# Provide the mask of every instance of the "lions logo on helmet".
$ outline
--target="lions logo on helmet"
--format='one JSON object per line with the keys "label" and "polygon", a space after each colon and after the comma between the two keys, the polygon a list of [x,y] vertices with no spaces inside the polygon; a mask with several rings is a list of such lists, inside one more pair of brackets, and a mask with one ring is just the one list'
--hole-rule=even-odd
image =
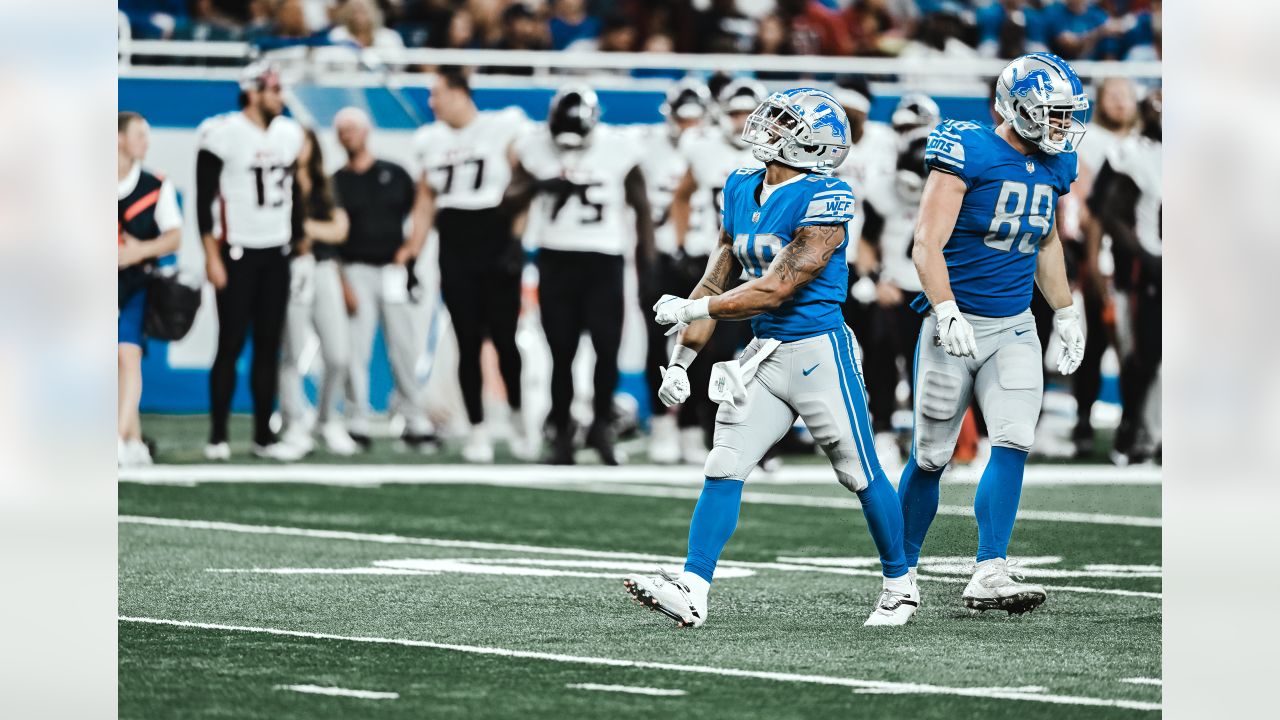
{"label": "lions logo on helmet", "polygon": [[1079,77],[1066,61],[1056,55],[1045,53],[1032,53],[1018,58],[1007,65],[996,82],[995,109],[1013,128],[1018,135],[1048,154],[1075,152],[1085,133],[1085,122],[1079,115],[1088,111],[1090,104]]}
{"label": "lions logo on helmet", "polygon": [[825,175],[830,174],[844,161],[849,149],[849,121],[841,105],[827,92],[813,88],[796,88],[771,95],[752,113],[742,134],[742,140],[754,146],[753,154],[761,163],[778,162],[794,168]]}

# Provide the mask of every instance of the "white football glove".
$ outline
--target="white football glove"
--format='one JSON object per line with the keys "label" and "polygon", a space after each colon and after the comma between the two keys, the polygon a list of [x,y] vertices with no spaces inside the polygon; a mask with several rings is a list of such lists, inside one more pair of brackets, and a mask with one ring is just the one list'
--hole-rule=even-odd
{"label": "white football glove", "polygon": [[709,318],[709,307],[710,297],[705,297],[694,300],[667,294],[662,296],[653,307],[656,322],[661,325],[674,325],[664,334],[668,336],[685,328],[692,322]]}
{"label": "white football glove", "polygon": [[691,387],[685,368],[679,365],[672,365],[666,368],[659,368],[662,377],[662,381],[657,395],[666,408],[684,403],[690,397]]}
{"label": "white football glove", "polygon": [[957,357],[976,357],[977,346],[973,329],[970,323],[961,314],[955,301],[945,301],[934,306],[934,310],[937,316],[937,337],[944,350],[950,355]]}
{"label": "white football glove", "polygon": [[1055,310],[1054,321],[1054,326],[1062,342],[1062,348],[1058,361],[1058,371],[1064,375],[1069,375],[1075,372],[1082,362],[1085,346],[1085,337],[1080,322],[1078,313],[1073,305]]}

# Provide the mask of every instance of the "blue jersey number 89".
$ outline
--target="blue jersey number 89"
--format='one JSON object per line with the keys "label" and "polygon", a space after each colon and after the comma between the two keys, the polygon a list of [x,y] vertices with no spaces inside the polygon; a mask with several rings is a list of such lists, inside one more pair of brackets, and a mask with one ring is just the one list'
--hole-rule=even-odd
{"label": "blue jersey number 89", "polygon": [[[1009,251],[1017,240],[1019,253],[1035,253],[1052,228],[1054,205],[1054,192],[1052,186],[1044,184],[1035,184],[1033,191],[1029,192],[1027,183],[1013,181],[1004,181],[995,208],[995,213],[984,240],[987,246],[1000,251]],[[1023,220],[1030,229],[1023,233]],[[1030,198],[1029,214],[1024,215],[1028,210],[1028,194]]]}
{"label": "blue jersey number 89", "polygon": [[773,260],[780,252],[782,245],[781,237],[771,234],[739,234],[734,238],[733,253],[748,275],[758,278],[762,276]]}

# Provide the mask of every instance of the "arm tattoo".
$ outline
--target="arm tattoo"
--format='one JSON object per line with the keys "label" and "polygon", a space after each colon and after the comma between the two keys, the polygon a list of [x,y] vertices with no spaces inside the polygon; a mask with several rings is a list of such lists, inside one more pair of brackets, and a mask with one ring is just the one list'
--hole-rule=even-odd
{"label": "arm tattoo", "polygon": [[708,295],[718,295],[723,293],[734,275],[736,263],[732,253],[732,242],[725,231],[721,230],[719,241],[712,254],[703,277],[699,284],[698,289],[703,290]]}
{"label": "arm tattoo", "polygon": [[816,225],[801,228],[770,266],[770,272],[776,275],[782,282],[800,287],[813,280],[826,266],[845,238],[845,225]]}

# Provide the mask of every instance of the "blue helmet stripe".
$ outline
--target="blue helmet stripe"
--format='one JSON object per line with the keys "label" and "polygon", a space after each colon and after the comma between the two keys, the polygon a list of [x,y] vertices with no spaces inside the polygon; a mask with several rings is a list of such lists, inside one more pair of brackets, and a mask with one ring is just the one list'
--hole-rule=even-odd
{"label": "blue helmet stripe", "polygon": [[1059,70],[1070,83],[1072,88],[1073,95],[1078,95],[1084,92],[1084,88],[1078,76],[1068,63],[1060,57],[1054,54],[1042,52],[1031,53],[1030,56],[1039,58],[1049,63]]}

